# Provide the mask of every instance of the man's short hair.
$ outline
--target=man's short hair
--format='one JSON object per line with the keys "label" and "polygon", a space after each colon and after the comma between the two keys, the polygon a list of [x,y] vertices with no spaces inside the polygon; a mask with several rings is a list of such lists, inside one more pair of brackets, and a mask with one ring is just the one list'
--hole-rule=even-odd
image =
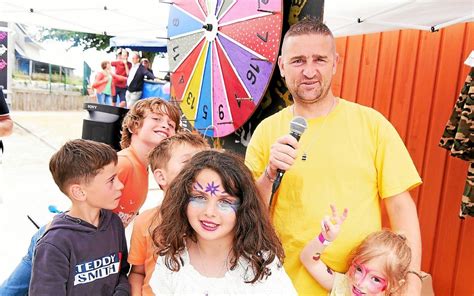
{"label": "man's short hair", "polygon": [[150,165],[152,171],[166,167],[170,159],[174,149],[178,145],[182,144],[186,144],[193,147],[205,149],[209,148],[208,142],[200,135],[195,133],[189,132],[181,132],[163,140],[149,153],[148,157]]}
{"label": "man's short hair", "polygon": [[284,39],[288,38],[287,37],[304,35],[311,34],[315,34],[334,37],[330,29],[319,19],[311,16],[307,16],[300,21],[292,25],[286,33]]}
{"label": "man's short hair", "polygon": [[66,142],[51,158],[49,164],[49,169],[56,184],[63,193],[67,194],[67,187],[73,184],[88,183],[106,166],[112,163],[117,164],[117,153],[112,147],[106,144],[84,139],[77,139]]}

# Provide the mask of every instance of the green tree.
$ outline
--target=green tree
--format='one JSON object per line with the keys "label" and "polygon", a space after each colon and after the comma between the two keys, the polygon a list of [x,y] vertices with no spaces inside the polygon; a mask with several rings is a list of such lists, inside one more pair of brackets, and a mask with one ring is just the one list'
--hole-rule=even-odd
{"label": "green tree", "polygon": [[73,46],[80,46],[84,48],[84,50],[94,48],[98,50],[108,50],[108,52],[113,51],[109,48],[110,38],[114,36],[89,33],[77,32],[55,29],[51,29],[43,28],[41,31],[41,40],[51,39],[59,41],[69,41],[73,43],[72,47]]}
{"label": "green tree", "polygon": [[[98,34],[78,32],[56,29],[43,28],[41,31],[41,40],[50,39],[60,41],[68,41],[73,43],[72,47],[73,46],[80,46],[85,50],[89,49],[94,48],[98,50],[105,50],[112,53],[113,49],[109,47],[110,40],[113,36]],[[156,54],[152,52],[142,52],[142,57],[146,57],[152,64]]]}

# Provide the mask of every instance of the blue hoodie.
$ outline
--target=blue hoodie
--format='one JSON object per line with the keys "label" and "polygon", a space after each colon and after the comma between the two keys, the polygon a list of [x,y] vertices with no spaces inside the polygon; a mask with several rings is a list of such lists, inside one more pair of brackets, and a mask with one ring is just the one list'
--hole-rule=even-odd
{"label": "blue hoodie", "polygon": [[65,213],[55,216],[49,228],[37,244],[33,261],[32,275],[29,293],[31,295],[130,295],[130,289],[127,276],[130,267],[127,261],[128,252],[124,229],[121,221],[116,214],[106,210],[101,210],[98,228],[80,219],[69,216]]}

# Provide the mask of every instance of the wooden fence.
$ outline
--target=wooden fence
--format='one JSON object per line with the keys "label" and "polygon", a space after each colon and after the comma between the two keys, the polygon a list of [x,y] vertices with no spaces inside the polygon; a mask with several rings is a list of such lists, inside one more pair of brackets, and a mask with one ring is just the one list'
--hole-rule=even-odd
{"label": "wooden fence", "polygon": [[12,110],[19,111],[49,111],[70,110],[68,111],[77,110],[83,110],[83,103],[94,101],[94,99],[86,96],[83,96],[78,93],[59,92],[55,91],[50,93],[47,91],[43,91],[20,89],[13,89],[11,97]]}
{"label": "wooden fence", "polygon": [[394,125],[406,144],[424,183],[418,188],[411,192],[417,205],[422,234],[423,252],[422,269],[432,274],[436,295],[474,295],[474,217],[462,220],[458,217],[460,202],[467,171],[467,162],[451,157],[448,152],[437,145],[470,68],[463,63],[474,47],[474,23],[456,25],[433,33],[414,30],[406,30],[338,38],[337,47],[341,59],[333,85],[335,94],[349,100],[373,107],[385,115]]}

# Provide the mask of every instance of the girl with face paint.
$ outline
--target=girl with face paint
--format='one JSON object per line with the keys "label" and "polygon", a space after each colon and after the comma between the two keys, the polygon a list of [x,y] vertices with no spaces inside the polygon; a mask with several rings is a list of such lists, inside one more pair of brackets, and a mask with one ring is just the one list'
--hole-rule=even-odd
{"label": "girl with face paint", "polygon": [[230,153],[212,150],[197,153],[176,177],[166,193],[159,213],[156,218],[161,220],[160,225],[150,231],[158,251],[158,259],[150,283],[155,294],[198,294],[202,295],[219,294],[275,294],[296,295],[296,291],[282,266],[284,256],[282,246],[271,225],[268,212],[256,188],[252,175],[240,158]]}
{"label": "girl with face paint", "polygon": [[321,232],[312,240],[306,246],[300,254],[300,259],[307,270],[320,285],[330,291],[330,295],[347,295],[358,296],[369,295],[373,296],[390,295],[402,295],[406,286],[406,280],[407,274],[414,271],[409,271],[411,256],[411,251],[404,236],[388,230],[377,231],[367,236],[358,247],[353,250],[350,256],[350,265],[348,271],[344,274],[334,271],[324,263],[325,258],[323,249],[336,239],[348,214],[347,208],[339,217],[335,206],[331,205],[332,215],[325,217],[321,223]]}

